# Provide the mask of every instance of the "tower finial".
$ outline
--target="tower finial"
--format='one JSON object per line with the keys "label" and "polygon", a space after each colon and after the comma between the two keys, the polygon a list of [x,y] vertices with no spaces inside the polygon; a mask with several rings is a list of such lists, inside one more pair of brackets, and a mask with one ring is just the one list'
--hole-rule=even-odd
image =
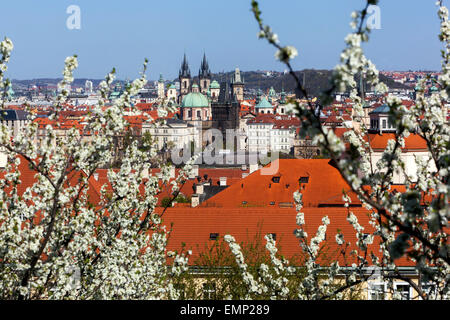
{"label": "tower finial", "polygon": [[182,77],[190,78],[191,76],[190,71],[187,60],[186,55],[186,53],[184,53],[184,55],[182,63],[179,74],[180,79]]}

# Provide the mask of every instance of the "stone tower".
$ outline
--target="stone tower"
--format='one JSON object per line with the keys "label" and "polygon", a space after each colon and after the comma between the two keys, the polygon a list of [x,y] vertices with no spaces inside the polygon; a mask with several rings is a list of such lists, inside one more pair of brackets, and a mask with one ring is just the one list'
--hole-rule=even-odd
{"label": "stone tower", "polygon": [[184,56],[179,73],[180,89],[179,103],[181,104],[183,97],[189,93],[191,89],[191,75],[186,56],[186,54],[184,54]]}
{"label": "stone tower", "polygon": [[160,74],[160,77],[158,81],[157,87],[158,99],[161,100],[165,98],[165,91],[164,84],[164,80],[162,76],[162,74]]}
{"label": "stone tower", "polygon": [[240,101],[244,100],[244,83],[243,76],[242,78],[240,72],[239,68],[236,68],[233,76],[231,82],[232,91],[237,100]]}
{"label": "stone tower", "polygon": [[199,77],[198,75],[199,80],[199,84],[200,90],[201,93],[206,95],[208,91],[211,81],[211,74],[208,63],[206,59],[206,55],[204,54],[199,71]]}

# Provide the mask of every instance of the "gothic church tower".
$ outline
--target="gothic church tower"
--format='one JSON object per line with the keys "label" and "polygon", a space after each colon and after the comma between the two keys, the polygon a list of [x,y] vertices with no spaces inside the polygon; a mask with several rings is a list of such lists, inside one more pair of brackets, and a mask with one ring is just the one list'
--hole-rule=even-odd
{"label": "gothic church tower", "polygon": [[211,74],[208,63],[206,59],[206,55],[204,54],[199,71],[199,79],[200,93],[204,94],[206,95],[209,89],[211,81]]}
{"label": "gothic church tower", "polygon": [[191,90],[191,75],[186,56],[186,54],[184,54],[184,56],[179,73],[180,90],[179,103],[181,104],[182,101],[184,96],[188,94]]}

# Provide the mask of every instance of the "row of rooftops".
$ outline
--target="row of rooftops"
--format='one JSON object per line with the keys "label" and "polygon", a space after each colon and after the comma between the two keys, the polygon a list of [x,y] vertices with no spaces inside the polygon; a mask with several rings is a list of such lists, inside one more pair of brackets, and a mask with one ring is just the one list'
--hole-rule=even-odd
{"label": "row of rooftops", "polygon": [[[221,240],[225,234],[232,234],[238,242],[252,240],[256,234],[274,234],[282,254],[289,258],[299,253],[298,240],[292,233],[296,228],[296,212],[292,193],[298,190],[303,194],[303,210],[308,234],[314,235],[323,216],[327,215],[331,222],[327,230],[327,248],[332,255],[337,248],[334,238],[339,229],[344,235],[345,239],[355,245],[356,240],[354,229],[346,220],[348,212],[342,199],[342,191],[346,191],[352,200],[352,210],[367,233],[372,230],[367,217],[368,211],[350,189],[330,160],[324,159],[301,160],[297,159],[285,159],[276,161],[266,167],[275,166],[275,171],[268,174],[262,169],[250,172],[248,168],[228,168],[216,169],[198,168],[182,186],[180,191],[188,198],[203,194],[208,197],[193,209],[188,205],[176,205],[165,210],[162,223],[173,226],[168,250],[180,250],[184,242],[186,250],[192,250],[196,257],[202,248],[212,245],[216,239]],[[95,207],[99,205],[102,185],[106,186],[106,192],[112,192],[112,187],[109,183],[106,169],[99,169],[89,180],[88,198]],[[20,195],[36,181],[35,173],[24,158],[17,169],[21,172],[21,183],[17,189]],[[160,204],[163,198],[172,196],[172,189],[165,189],[158,196]],[[198,186],[210,187],[208,193],[196,193]],[[406,187],[399,185],[392,188],[397,192],[404,192]],[[173,168],[171,181],[178,176],[180,170]],[[83,172],[79,172],[70,177],[75,182]],[[148,174],[158,175],[159,169],[151,169]],[[157,207],[156,212],[161,213],[165,208]],[[409,265],[405,258],[401,265]],[[139,189],[144,193],[144,185]]]}

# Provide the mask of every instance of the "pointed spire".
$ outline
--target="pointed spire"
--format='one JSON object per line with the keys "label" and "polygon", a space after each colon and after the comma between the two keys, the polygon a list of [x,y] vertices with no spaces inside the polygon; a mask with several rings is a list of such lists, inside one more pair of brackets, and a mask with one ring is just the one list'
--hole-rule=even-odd
{"label": "pointed spire", "polygon": [[190,78],[191,76],[190,71],[187,60],[186,55],[186,53],[184,53],[184,57],[182,63],[179,73],[179,77],[185,77]]}
{"label": "pointed spire", "polygon": [[244,82],[242,81],[240,71],[238,67],[236,67],[235,70],[234,74],[232,78],[232,83],[237,83],[239,84]]}
{"label": "pointed spire", "polygon": [[206,58],[206,54],[204,53],[202,61],[200,66],[199,73],[199,78],[210,78],[211,76],[211,72],[210,72],[208,63]]}

